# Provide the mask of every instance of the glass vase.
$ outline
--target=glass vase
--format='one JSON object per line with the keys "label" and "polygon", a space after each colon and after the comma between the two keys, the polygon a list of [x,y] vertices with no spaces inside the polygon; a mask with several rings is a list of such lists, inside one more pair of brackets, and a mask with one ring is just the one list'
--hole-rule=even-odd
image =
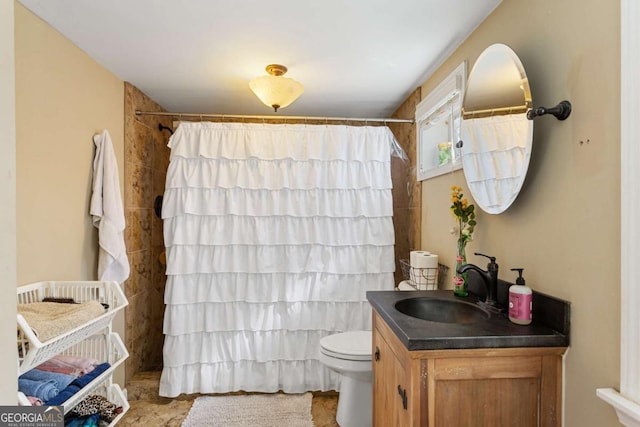
{"label": "glass vase", "polygon": [[458,269],[463,265],[467,263],[466,256],[466,239],[459,238],[457,244],[457,253],[455,261],[455,267],[453,280],[454,290],[454,295],[462,297],[466,297],[468,294],[467,286],[468,288],[468,273],[458,273]]}

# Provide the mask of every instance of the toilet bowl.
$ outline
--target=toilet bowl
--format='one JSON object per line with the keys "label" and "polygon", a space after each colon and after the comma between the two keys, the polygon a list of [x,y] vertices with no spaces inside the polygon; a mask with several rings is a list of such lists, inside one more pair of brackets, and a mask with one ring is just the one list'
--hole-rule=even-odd
{"label": "toilet bowl", "polygon": [[320,361],[329,368],[342,375],[340,387],[336,420],[341,427],[368,427],[372,425],[372,364],[371,360],[372,350],[372,331],[351,331],[327,336],[320,340]]}

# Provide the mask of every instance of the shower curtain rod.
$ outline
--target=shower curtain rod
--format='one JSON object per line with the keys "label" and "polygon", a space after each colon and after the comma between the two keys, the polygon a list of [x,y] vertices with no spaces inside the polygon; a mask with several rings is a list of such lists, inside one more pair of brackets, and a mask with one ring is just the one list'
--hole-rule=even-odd
{"label": "shower curtain rod", "polygon": [[215,118],[262,119],[267,119],[317,121],[348,121],[371,122],[398,123],[412,123],[416,122],[412,119],[382,118],[357,118],[335,117],[300,116],[285,116],[263,115],[245,115],[223,114],[199,113],[178,113],[164,112],[144,111],[136,110],[135,115],[146,115],[167,116],[178,117],[179,119],[183,117],[211,118]]}

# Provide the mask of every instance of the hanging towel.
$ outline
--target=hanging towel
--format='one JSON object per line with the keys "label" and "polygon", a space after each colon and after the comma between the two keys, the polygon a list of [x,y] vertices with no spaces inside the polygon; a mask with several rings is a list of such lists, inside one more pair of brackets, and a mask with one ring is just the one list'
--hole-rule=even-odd
{"label": "hanging towel", "polygon": [[96,151],[93,166],[93,184],[90,208],[94,226],[99,230],[99,244],[98,275],[99,280],[114,280],[121,284],[129,277],[130,269],[124,239],[125,220],[119,184],[117,163],[108,130],[104,130],[101,134],[94,135],[93,139],[96,146]]}

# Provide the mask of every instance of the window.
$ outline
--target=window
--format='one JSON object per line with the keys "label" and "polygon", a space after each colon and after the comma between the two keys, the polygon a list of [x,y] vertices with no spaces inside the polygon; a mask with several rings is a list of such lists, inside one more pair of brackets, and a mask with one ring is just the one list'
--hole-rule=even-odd
{"label": "window", "polygon": [[460,139],[460,114],[466,79],[466,62],[463,62],[427,96],[416,107],[416,122],[418,126],[417,160],[417,179],[420,181],[462,168],[460,158],[460,149],[455,146]]}

